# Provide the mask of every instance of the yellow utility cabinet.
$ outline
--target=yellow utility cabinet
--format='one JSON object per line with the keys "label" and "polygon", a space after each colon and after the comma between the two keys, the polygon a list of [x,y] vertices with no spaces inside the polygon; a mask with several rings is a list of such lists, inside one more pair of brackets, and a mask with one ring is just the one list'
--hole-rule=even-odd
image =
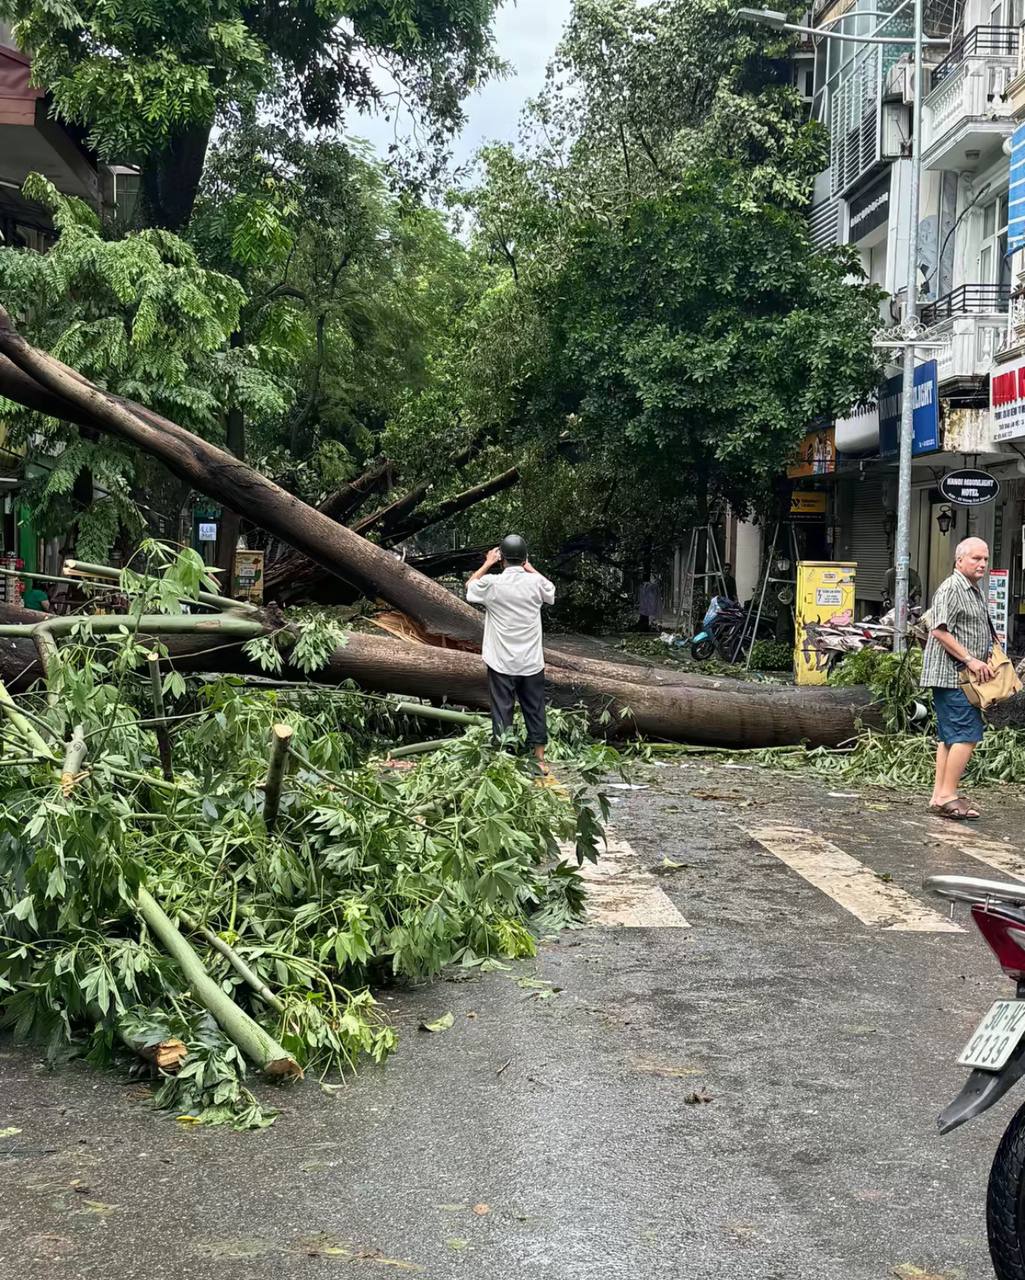
{"label": "yellow utility cabinet", "polygon": [[826,683],[828,672],[828,654],[817,642],[818,629],[822,624],[847,625],[854,621],[856,562],[840,562],[800,561],[798,565],[794,662],[795,680],[798,685],[822,685]]}

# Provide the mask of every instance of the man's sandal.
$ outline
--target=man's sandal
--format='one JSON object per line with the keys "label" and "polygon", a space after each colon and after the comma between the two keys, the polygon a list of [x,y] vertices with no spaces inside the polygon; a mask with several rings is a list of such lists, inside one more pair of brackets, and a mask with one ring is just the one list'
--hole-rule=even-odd
{"label": "man's sandal", "polygon": [[946,820],[957,821],[976,820],[981,816],[964,797],[958,797],[942,805],[934,807],[935,815]]}

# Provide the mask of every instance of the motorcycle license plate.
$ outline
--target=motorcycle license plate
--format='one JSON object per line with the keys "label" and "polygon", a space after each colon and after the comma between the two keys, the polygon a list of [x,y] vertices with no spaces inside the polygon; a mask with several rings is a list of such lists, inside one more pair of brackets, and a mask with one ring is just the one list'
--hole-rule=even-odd
{"label": "motorcycle license plate", "polygon": [[958,1060],[961,1065],[979,1070],[998,1071],[1004,1067],[1016,1047],[1025,1035],[1025,1000],[1001,1000],[995,1002],[980,1023]]}

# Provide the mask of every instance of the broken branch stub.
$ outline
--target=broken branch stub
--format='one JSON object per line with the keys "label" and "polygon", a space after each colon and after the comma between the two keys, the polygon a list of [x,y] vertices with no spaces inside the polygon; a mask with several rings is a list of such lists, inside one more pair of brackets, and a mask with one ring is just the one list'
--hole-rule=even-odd
{"label": "broken branch stub", "polygon": [[293,733],[292,727],[279,723],[272,727],[270,739],[270,752],[263,813],[265,826],[268,832],[272,831],[279,815],[282,789],[289,758],[289,750]]}

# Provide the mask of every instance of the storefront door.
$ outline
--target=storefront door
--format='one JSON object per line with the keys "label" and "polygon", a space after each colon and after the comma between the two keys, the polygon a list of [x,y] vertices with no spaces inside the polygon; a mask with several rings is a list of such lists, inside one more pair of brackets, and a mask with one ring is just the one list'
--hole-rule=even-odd
{"label": "storefront door", "polygon": [[942,581],[949,576],[953,569],[955,547],[963,533],[959,532],[959,526],[956,518],[948,533],[942,533],[937,520],[941,512],[953,510],[955,518],[960,514],[957,508],[951,508],[947,503],[930,503],[929,514],[929,554],[928,577],[925,586],[927,599],[931,600],[932,596]]}

